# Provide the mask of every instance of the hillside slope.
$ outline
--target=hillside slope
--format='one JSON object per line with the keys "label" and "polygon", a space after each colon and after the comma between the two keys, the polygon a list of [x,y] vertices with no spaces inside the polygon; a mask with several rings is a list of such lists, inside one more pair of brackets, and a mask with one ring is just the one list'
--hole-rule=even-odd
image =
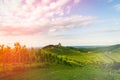
{"label": "hillside slope", "polygon": [[48,52],[61,56],[65,56],[70,58],[74,60],[76,60],[80,62],[87,63],[85,64],[92,63],[98,63],[96,64],[103,63],[107,63],[120,62],[120,55],[119,53],[120,45],[108,46],[108,47],[92,48],[93,49],[86,48],[88,49],[84,48],[80,48],[78,49],[70,47],[66,47],[54,45],[50,45],[43,48],[43,49]]}

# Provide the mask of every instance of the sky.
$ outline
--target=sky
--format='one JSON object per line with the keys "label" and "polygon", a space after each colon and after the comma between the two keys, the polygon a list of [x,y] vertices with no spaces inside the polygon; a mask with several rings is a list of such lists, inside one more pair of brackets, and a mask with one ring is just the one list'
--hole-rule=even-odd
{"label": "sky", "polygon": [[19,42],[22,44],[24,44],[29,47],[38,47],[47,45],[52,44],[56,44],[60,43],[65,46],[70,46],[91,45],[109,45],[120,44],[120,0],[0,0],[0,44],[12,45],[15,42]]}

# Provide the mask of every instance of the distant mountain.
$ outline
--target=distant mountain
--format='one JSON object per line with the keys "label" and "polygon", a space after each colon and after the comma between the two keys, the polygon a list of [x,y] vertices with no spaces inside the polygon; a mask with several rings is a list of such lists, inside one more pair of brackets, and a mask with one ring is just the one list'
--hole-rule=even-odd
{"label": "distant mountain", "polygon": [[103,46],[72,46],[70,47],[79,48],[94,48],[101,47],[105,47]]}
{"label": "distant mountain", "polygon": [[115,45],[107,47],[106,48],[107,51],[116,52],[120,52],[120,44],[116,44],[118,45]]}
{"label": "distant mountain", "polygon": [[120,51],[120,44],[115,45],[103,47],[98,47],[93,50],[95,51],[100,52],[104,52],[108,53],[106,52],[111,53],[119,53]]}

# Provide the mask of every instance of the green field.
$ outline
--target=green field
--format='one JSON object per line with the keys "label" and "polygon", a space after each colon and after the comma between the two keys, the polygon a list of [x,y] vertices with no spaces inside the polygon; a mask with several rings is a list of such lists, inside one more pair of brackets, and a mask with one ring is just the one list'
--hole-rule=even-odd
{"label": "green field", "polygon": [[10,76],[5,77],[0,80],[119,80],[120,78],[120,74],[116,72],[108,71],[109,70],[100,69],[99,67],[91,65],[86,66],[82,67],[72,67],[61,65],[50,65],[46,68],[38,68],[29,70],[22,73],[17,74]]}

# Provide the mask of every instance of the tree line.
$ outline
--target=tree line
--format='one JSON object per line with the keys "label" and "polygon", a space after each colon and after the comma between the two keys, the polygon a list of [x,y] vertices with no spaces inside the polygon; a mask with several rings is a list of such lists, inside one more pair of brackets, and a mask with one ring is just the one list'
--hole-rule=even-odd
{"label": "tree line", "polygon": [[18,66],[24,67],[25,65],[29,65],[29,66],[33,64],[37,64],[44,63],[55,64],[53,63],[58,64],[63,64],[67,65],[72,66],[72,64],[78,64],[80,63],[76,61],[63,56],[61,56],[48,52],[45,50],[41,48],[27,48],[26,45],[22,45],[18,42],[16,42],[15,44],[14,42],[14,47],[12,48],[9,46],[5,46],[4,44],[0,45],[0,67],[4,70],[5,70],[10,67],[12,68]]}

